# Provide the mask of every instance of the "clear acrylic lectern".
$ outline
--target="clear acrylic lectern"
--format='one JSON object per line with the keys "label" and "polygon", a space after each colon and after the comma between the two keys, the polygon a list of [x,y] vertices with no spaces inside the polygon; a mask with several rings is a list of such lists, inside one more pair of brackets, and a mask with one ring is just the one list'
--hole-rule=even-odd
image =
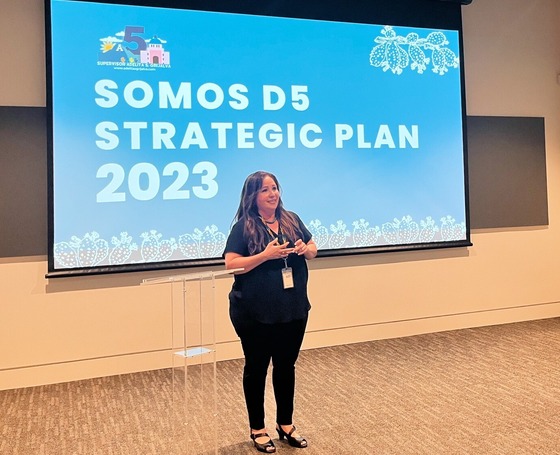
{"label": "clear acrylic lectern", "polygon": [[168,284],[170,289],[171,311],[171,436],[174,454],[189,455],[218,453],[217,388],[216,358],[215,313],[215,277],[234,273],[237,269],[214,272],[210,271],[143,280],[142,285]]}

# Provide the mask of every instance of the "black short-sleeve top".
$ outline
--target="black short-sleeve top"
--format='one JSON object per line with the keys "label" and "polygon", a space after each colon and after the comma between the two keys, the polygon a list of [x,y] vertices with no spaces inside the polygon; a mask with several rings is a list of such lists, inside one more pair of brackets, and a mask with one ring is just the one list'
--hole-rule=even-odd
{"label": "black short-sleeve top", "polygon": [[[305,318],[311,306],[307,295],[308,270],[306,260],[303,255],[292,253],[287,257],[287,264],[292,270],[294,288],[284,289],[282,275],[285,264],[283,259],[268,260],[246,273],[234,275],[234,282],[230,298],[230,315],[234,326],[255,321],[272,324],[292,321]],[[244,233],[245,218],[241,218],[234,224],[227,240],[224,255],[231,252],[250,257],[247,240]],[[311,239],[312,235],[297,215],[292,213],[299,224],[298,229],[301,238],[306,244]],[[289,239],[291,248],[297,239]],[[275,238],[270,234],[270,242]]]}

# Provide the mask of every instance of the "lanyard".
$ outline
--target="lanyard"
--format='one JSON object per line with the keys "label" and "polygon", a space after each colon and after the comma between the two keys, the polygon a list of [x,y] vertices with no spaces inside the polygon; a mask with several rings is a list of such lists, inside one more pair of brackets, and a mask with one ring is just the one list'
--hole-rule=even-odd
{"label": "lanyard", "polygon": [[[280,225],[280,221],[278,224],[278,233],[275,233],[263,220],[263,224],[265,224],[265,226],[269,234],[273,239],[277,239],[279,243],[283,243],[283,236],[282,231]],[[286,270],[288,267],[287,258],[283,258]]]}
{"label": "lanyard", "polygon": [[276,233],[266,224],[262,218],[261,219],[267,230],[272,239],[277,239],[279,243],[283,243],[283,234],[281,228],[279,220],[278,223],[278,233]]}

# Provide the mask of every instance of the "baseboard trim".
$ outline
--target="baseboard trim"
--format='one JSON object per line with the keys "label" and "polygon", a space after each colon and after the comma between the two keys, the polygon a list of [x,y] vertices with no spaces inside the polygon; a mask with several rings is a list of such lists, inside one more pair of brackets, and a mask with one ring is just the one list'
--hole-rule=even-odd
{"label": "baseboard trim", "polygon": [[466,312],[382,322],[351,327],[317,331],[307,333],[303,348],[308,349],[370,341],[380,339],[398,338],[431,333],[513,323],[534,320],[560,317],[560,302],[549,303]]}
{"label": "baseboard trim", "polygon": [[[532,320],[560,317],[560,302],[547,303],[485,310],[423,317],[392,321],[383,321],[356,326],[332,328],[315,330],[311,329],[306,333],[303,349],[310,349],[363,342],[381,339],[398,338],[430,333],[520,322]],[[6,369],[0,371],[0,390],[29,387],[144,371],[168,368],[172,365],[173,357],[169,349],[118,355],[112,356]],[[238,339],[219,343],[216,347],[216,361],[230,360],[242,357],[242,351]],[[197,362],[212,360],[213,356]]]}

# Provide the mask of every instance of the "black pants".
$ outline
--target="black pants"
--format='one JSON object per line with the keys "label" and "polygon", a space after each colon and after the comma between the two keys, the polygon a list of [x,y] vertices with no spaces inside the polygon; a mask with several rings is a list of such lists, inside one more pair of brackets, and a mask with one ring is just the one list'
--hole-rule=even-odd
{"label": "black pants", "polygon": [[277,410],[276,423],[283,425],[291,425],[294,405],[295,379],[295,363],[298,357],[304,335],[307,322],[307,318],[286,323],[272,324],[255,323],[238,331],[244,352],[245,360],[243,379],[243,386],[249,419],[250,427],[256,430],[265,428],[265,422],[264,401],[267,370],[271,360],[273,365],[272,380]]}

